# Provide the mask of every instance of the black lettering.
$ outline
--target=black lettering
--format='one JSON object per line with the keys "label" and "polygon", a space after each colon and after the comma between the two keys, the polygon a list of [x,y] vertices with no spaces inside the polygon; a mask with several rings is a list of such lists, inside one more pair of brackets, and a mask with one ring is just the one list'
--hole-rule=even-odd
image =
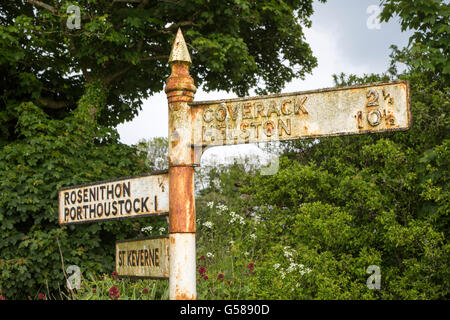
{"label": "black lettering", "polygon": [[155,266],[159,267],[159,248],[155,248],[154,251],[155,249]]}
{"label": "black lettering", "polygon": [[73,208],[70,208],[70,216],[71,220],[75,220],[76,216],[76,212],[75,207],[71,207]]}
{"label": "black lettering", "polygon": [[82,214],[81,216],[82,211],[82,207],[81,206],[77,206],[77,211],[76,209],[77,216],[77,220],[82,220]]}
{"label": "black lettering", "polygon": [[84,202],[88,202],[88,189],[84,188],[86,189],[83,189],[83,200]]}
{"label": "black lettering", "polygon": [[145,266],[149,266],[150,265],[149,262],[149,255],[148,250],[144,250],[145,260],[144,266],[145,264]]}
{"label": "black lettering", "polygon": [[139,199],[135,199],[133,202],[133,209],[135,213],[138,213],[140,211],[136,204],[137,203],[139,202]]}
{"label": "black lettering", "polygon": [[97,214],[98,216],[102,216],[104,211],[103,204],[104,203],[98,203],[97,206]]}
{"label": "black lettering", "polygon": [[131,256],[132,252],[131,251],[127,251],[127,265],[130,266],[131,264]]}
{"label": "black lettering", "polygon": [[109,216],[111,212],[111,202],[108,202],[104,204],[104,210],[105,216]]}
{"label": "black lettering", "polygon": [[70,204],[69,203],[69,196],[70,198],[69,192],[64,192],[64,205]]}
{"label": "black lettering", "polygon": [[114,215],[114,217],[117,213],[117,201],[113,201],[112,205],[113,209],[112,215]]}
{"label": "black lettering", "polygon": [[125,210],[127,214],[130,214],[132,209],[132,203],[130,199],[127,199],[125,202]]}
{"label": "black lettering", "polygon": [[70,197],[71,203],[74,204],[76,203],[76,195],[75,191],[72,191]]}
{"label": "black lettering", "polygon": [[116,183],[114,190],[115,190],[115,194],[116,198],[120,198],[122,195],[122,186],[119,182],[117,185]]}
{"label": "black lettering", "polygon": [[149,255],[151,263],[149,263],[149,265],[153,266],[155,265],[155,261],[154,252],[153,250],[155,249],[149,249]]}
{"label": "black lettering", "polygon": [[[86,219],[87,213],[87,211],[89,207],[89,205],[83,205],[84,216]],[[89,217],[91,218],[91,214]]]}
{"label": "black lettering", "polygon": [[92,201],[97,201],[96,192],[95,193],[96,189],[97,188],[90,188],[89,191],[89,199],[90,203]]}
{"label": "black lettering", "polygon": [[123,213],[123,204],[125,200],[119,200],[118,202],[120,206],[120,215],[124,214]]}
{"label": "black lettering", "polygon": [[147,202],[149,198],[149,197],[144,198],[146,199],[142,198],[141,199],[141,212],[149,212],[149,210],[147,206]]}
{"label": "black lettering", "polygon": [[123,183],[123,197],[131,197],[130,186],[130,182],[126,182],[128,183]]}
{"label": "black lettering", "polygon": [[[94,217],[96,216],[98,212],[96,210],[96,205],[94,204],[90,205],[89,206],[89,216],[91,217],[93,213]],[[97,215],[100,217],[101,215],[102,214]]]}
{"label": "black lettering", "polygon": [[[104,199],[104,194],[105,186],[100,186],[101,194],[101,200],[105,200]],[[100,199],[98,199],[99,200],[100,202]]]}
{"label": "black lettering", "polygon": [[[108,185],[110,186],[106,186],[107,199],[109,199],[110,194],[111,195],[111,199],[114,199],[114,185]],[[111,189],[108,188],[111,187]]]}
{"label": "black lettering", "polygon": [[66,208],[64,210],[64,221],[67,221],[67,217],[69,216],[69,210],[70,209]]}
{"label": "black lettering", "polygon": [[82,189],[78,190],[78,197],[77,202],[80,203],[82,202],[82,190],[80,190]]}

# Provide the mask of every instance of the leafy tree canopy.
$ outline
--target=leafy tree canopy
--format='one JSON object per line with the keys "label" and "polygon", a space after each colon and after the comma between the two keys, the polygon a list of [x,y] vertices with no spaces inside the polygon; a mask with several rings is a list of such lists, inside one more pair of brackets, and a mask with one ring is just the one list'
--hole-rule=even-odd
{"label": "leafy tree canopy", "polygon": [[[313,11],[311,0],[258,1],[252,0],[221,1],[217,0],[171,1],[144,0],[138,1],[83,0],[75,1],[41,0],[21,0],[17,1],[2,1],[0,5],[0,51],[1,121],[6,124],[2,129],[2,139],[14,139],[14,127],[17,117],[14,107],[22,101],[32,101],[52,116],[60,118],[76,108],[81,97],[88,89],[86,84],[95,84],[95,95],[103,98],[96,105],[90,104],[90,115],[97,114],[101,124],[114,125],[133,118],[137,114],[144,98],[163,89],[164,84],[169,75],[168,59],[177,28],[182,27],[194,63],[191,72],[197,85],[204,85],[205,90],[225,90],[244,95],[261,83],[267,85],[268,91],[280,91],[285,83],[296,77],[301,78],[316,66],[316,60],[304,38],[303,27],[311,25],[309,18]],[[66,10],[72,5],[79,6],[81,16],[80,29],[67,28],[67,20],[73,21],[72,12]]]}

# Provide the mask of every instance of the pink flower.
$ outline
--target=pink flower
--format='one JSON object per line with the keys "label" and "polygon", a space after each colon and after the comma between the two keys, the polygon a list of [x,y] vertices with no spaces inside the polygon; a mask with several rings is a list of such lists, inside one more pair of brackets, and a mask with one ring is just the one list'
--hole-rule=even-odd
{"label": "pink flower", "polygon": [[0,294],[0,300],[6,300],[6,298]]}
{"label": "pink flower", "polygon": [[208,276],[204,275],[203,278],[204,280],[208,280]]}
{"label": "pink flower", "polygon": [[224,274],[223,273],[219,273],[218,275],[218,279],[224,279]]}
{"label": "pink flower", "polygon": [[116,271],[115,271],[112,272],[112,276],[113,278],[119,275],[118,274]]}
{"label": "pink flower", "polygon": [[38,296],[38,300],[46,300],[46,298],[45,294],[41,293],[39,293]]}
{"label": "pink flower", "polygon": [[148,294],[149,292],[147,288],[145,288],[142,290],[142,294]]}

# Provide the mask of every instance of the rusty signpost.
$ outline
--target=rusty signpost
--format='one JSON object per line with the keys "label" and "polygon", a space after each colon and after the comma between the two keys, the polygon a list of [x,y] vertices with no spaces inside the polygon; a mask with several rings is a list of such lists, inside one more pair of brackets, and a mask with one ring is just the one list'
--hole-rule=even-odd
{"label": "rusty signpost", "polygon": [[[192,62],[180,28],[175,39],[169,61],[172,71],[165,88],[168,101],[169,125],[169,168],[168,173],[151,174],[143,178],[127,178],[84,186],[65,188],[60,191],[59,224],[87,222],[113,218],[149,216],[169,211],[169,236],[163,239],[125,241],[116,243],[116,271],[125,276],[169,277],[169,299],[196,299],[196,231],[194,187],[194,167],[199,165],[201,156],[206,148],[213,146],[300,139],[307,138],[407,130],[411,125],[410,96],[409,82],[402,81],[345,87],[254,97],[200,102],[193,102],[196,88],[188,70]],[[106,210],[114,207],[115,202],[115,214]],[[118,211],[119,200],[122,212]]]}

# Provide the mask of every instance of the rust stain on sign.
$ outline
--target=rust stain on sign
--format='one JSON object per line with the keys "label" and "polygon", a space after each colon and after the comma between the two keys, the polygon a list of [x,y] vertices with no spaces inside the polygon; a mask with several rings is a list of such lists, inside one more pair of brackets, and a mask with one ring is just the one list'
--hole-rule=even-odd
{"label": "rust stain on sign", "polygon": [[169,261],[168,236],[158,237],[120,241],[116,242],[116,271],[118,275],[123,277],[144,278],[159,278],[168,279],[169,275]]}
{"label": "rust stain on sign", "polygon": [[397,81],[389,83],[380,83],[347,87],[339,87],[319,90],[255,97],[189,103],[192,108],[194,135],[194,146],[232,145],[237,144],[289,140],[305,138],[406,130],[411,126],[409,83],[405,81]]}
{"label": "rust stain on sign", "polygon": [[124,218],[140,217],[154,215],[167,214],[169,210],[169,181],[167,171],[147,175],[143,175],[117,179],[115,180],[105,181],[79,186],[64,188],[59,191],[59,222],[61,225]]}

